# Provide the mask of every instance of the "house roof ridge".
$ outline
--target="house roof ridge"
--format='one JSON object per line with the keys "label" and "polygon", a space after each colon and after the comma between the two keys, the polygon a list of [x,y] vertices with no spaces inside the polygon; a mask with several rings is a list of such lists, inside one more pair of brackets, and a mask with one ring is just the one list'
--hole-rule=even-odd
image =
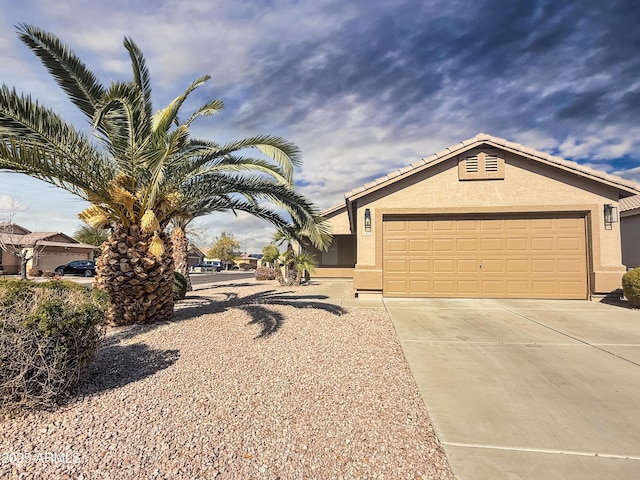
{"label": "house roof ridge", "polygon": [[475,136],[464,140],[413,163],[407,166],[396,169],[380,177],[373,181],[352,189],[344,194],[345,199],[358,195],[380,185],[393,182],[400,177],[410,175],[415,171],[424,169],[461,150],[466,150],[483,143],[493,144],[498,147],[512,150],[537,159],[543,162],[575,171],[576,173],[640,192],[640,183],[585,166],[573,161],[568,160],[515,142],[511,142],[504,138],[496,137],[486,133],[479,133]]}

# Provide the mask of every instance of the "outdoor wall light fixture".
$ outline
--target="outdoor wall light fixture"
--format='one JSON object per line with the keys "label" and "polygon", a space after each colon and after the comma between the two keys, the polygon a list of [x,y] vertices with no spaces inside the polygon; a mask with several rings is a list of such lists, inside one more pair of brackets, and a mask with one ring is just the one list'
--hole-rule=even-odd
{"label": "outdoor wall light fixture", "polygon": [[364,212],[364,226],[365,232],[371,232],[371,213],[369,208],[366,208]]}
{"label": "outdoor wall light fixture", "polygon": [[610,204],[604,204],[604,222],[605,226],[610,226],[614,223],[618,221],[617,208]]}

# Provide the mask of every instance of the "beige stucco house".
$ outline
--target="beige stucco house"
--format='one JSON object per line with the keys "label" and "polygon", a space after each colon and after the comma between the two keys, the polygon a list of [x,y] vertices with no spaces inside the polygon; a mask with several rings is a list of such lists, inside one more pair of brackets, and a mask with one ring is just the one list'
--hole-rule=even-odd
{"label": "beige stucco house", "polygon": [[[27,264],[27,269],[35,268],[44,271],[54,271],[55,267],[69,262],[73,260],[92,260],[95,246],[82,243],[60,232],[34,232],[15,224],[1,224],[0,229],[0,244],[7,245],[9,250],[17,248],[21,250],[26,248],[29,257],[35,248],[38,254],[33,257]],[[3,274],[18,274],[20,267],[20,259],[10,252],[0,248],[0,269]]]}
{"label": "beige stucco house", "polygon": [[547,298],[584,299],[607,294],[619,288],[625,268],[622,261],[620,227],[616,213],[620,199],[640,193],[640,184],[614,176],[490,135],[480,134],[346,193],[345,202],[323,213],[333,227],[334,239],[328,252],[312,251],[319,260],[318,277],[352,277],[358,296],[413,297]]}
{"label": "beige stucco house", "polygon": [[640,267],[640,195],[620,199],[620,224],[622,244],[622,262],[628,269]]}

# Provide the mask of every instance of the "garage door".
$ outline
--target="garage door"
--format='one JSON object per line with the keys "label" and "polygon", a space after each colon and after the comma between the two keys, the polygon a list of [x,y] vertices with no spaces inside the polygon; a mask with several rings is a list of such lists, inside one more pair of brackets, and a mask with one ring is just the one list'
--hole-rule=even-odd
{"label": "garage door", "polygon": [[587,299],[587,264],[584,216],[561,215],[551,218],[523,217],[445,218],[395,217],[385,218],[383,225],[383,255],[384,295],[390,297],[556,298],[561,299]]}

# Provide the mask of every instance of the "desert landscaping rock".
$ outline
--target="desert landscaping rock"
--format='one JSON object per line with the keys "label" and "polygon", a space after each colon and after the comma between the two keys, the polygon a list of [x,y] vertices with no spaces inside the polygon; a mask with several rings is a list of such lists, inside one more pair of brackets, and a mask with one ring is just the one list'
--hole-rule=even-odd
{"label": "desert landscaping rock", "polygon": [[185,301],[177,304],[173,320],[157,325],[111,328],[94,365],[75,397],[54,411],[5,414],[0,424],[0,478],[49,479],[209,479],[213,478],[304,479],[376,478],[383,479],[453,479],[386,312],[383,308],[347,309],[307,301],[321,286],[279,287],[273,282],[241,280],[190,293]]}

